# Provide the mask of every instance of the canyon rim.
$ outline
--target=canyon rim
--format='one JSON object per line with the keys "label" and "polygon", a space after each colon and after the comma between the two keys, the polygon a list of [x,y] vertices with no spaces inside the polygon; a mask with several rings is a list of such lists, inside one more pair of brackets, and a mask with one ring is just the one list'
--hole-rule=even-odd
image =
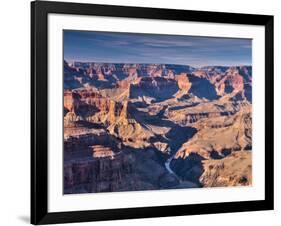
{"label": "canyon rim", "polygon": [[251,40],[247,39],[167,35],[64,30],[63,84],[64,100],[63,112],[64,122],[64,147],[63,152],[64,160],[64,194],[153,190],[245,186],[251,186],[252,182],[252,91]]}

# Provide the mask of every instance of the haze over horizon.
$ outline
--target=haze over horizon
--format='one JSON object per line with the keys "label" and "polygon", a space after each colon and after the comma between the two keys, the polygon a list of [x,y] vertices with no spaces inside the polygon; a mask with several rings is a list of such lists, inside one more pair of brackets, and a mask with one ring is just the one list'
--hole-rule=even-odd
{"label": "haze over horizon", "polygon": [[136,63],[159,64],[170,64],[189,65],[194,67],[211,66],[229,66],[252,65],[252,39],[246,39],[209,37],[170,35],[126,33],[91,31],[80,31],[64,30],[64,59],[69,62],[73,61],[88,62],[119,63]]}

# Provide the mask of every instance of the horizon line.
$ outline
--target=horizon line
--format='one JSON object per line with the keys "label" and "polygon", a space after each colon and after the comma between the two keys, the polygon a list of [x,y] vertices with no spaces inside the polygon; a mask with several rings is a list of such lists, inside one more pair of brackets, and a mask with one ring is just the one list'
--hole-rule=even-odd
{"label": "horizon line", "polygon": [[[70,60],[78,63],[92,63],[109,64],[149,64],[157,64],[162,65],[166,64],[173,65],[183,66],[187,66],[198,69],[196,68],[211,67],[238,67],[245,66],[252,67],[252,64],[247,64],[223,65],[216,65],[218,64],[210,65],[212,64],[208,65],[198,66],[194,66],[190,64],[186,64],[170,63],[154,63],[136,62],[113,62],[95,61],[86,61]],[[68,63],[69,63],[69,60],[63,59]]]}

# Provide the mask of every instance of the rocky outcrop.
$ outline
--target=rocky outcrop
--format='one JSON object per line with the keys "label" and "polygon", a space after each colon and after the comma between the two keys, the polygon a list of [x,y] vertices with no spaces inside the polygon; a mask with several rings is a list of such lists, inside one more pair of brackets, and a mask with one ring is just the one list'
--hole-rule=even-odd
{"label": "rocky outcrop", "polygon": [[115,110],[114,113],[110,114],[109,119],[110,123],[108,127],[108,131],[113,135],[119,138],[123,141],[123,143],[129,146],[136,148],[144,148],[152,146],[149,141],[150,138],[154,136],[154,134],[139,123],[128,113],[128,104],[129,103],[126,102],[122,103],[122,107],[119,112]]}
{"label": "rocky outcrop", "polygon": [[171,151],[168,143],[164,143],[159,141],[154,143],[153,142],[154,147],[160,151],[164,153],[170,153],[170,151]]}
{"label": "rocky outcrop", "polygon": [[207,78],[203,77],[199,77],[194,75],[190,75],[189,77],[189,81],[193,84],[192,85],[189,91],[192,95],[196,96],[199,98],[203,99],[203,98],[211,101],[216,99],[218,98],[217,93],[214,86],[212,84]]}
{"label": "rocky outcrop", "polygon": [[225,94],[229,94],[233,93],[234,94],[239,92],[243,92],[244,88],[244,83],[243,78],[239,73],[237,70],[233,69],[230,70],[226,72],[228,73],[216,84],[218,94],[221,96],[222,96]]}
{"label": "rocky outcrop", "polygon": [[204,160],[202,165],[203,169],[203,174],[201,175],[199,180],[203,187],[219,187],[242,186],[247,186],[252,185],[252,155],[251,151],[241,151],[239,152],[235,152],[223,159],[217,160]]}
{"label": "rocky outcrop", "polygon": [[[215,86],[217,96],[223,96],[227,94],[233,93],[233,95],[238,92],[241,91],[247,100],[251,101],[251,94],[250,90],[252,85],[252,70],[250,66],[230,67],[213,66],[211,67],[204,67],[196,69],[186,65],[158,64],[119,64],[97,63],[76,63],[70,66],[66,61],[64,64],[64,88],[70,88],[70,89],[82,87],[89,85],[101,88],[108,87],[115,87],[128,88],[128,83],[133,83],[137,82],[139,78],[144,77],[156,78],[159,77],[169,80],[175,80],[180,75],[185,74],[189,74],[189,81],[195,84],[193,91],[198,92],[194,94],[200,98],[204,97],[208,99],[214,99],[216,98],[210,86],[208,86],[206,80]],[[198,91],[197,83],[204,83],[205,93],[204,90]]]}
{"label": "rocky outcrop", "polygon": [[66,126],[73,126],[76,122],[86,120],[100,110],[96,107],[97,106],[90,103],[85,102],[87,101],[83,101],[81,95],[77,92],[66,91],[65,93],[64,91],[64,105],[65,113],[64,122]]}
{"label": "rocky outcrop", "polygon": [[68,152],[72,153],[75,152],[79,153],[82,149],[85,150],[92,152],[92,146],[96,145],[100,145],[108,147],[113,147],[111,148],[115,151],[119,151],[117,150],[121,149],[122,145],[119,140],[115,137],[109,134],[103,129],[90,129],[83,127],[67,127],[69,128],[65,128],[64,135],[64,150],[66,153]]}
{"label": "rocky outcrop", "polygon": [[81,98],[81,96],[77,93],[69,91],[65,91],[64,94],[64,108],[65,108],[70,112],[77,112],[81,104],[82,104],[80,100]]}
{"label": "rocky outcrop", "polygon": [[[203,160],[216,159],[222,159],[231,154],[237,151],[242,151],[251,150],[252,146],[252,140],[251,109],[249,105],[245,105],[238,112],[231,116],[221,116],[211,120],[209,118],[198,120],[196,127],[198,131],[190,140],[182,145],[175,155],[172,161],[172,167],[178,174],[184,178],[189,178],[193,175],[197,175],[196,179],[199,180],[198,176],[202,174],[203,170],[201,163]],[[194,177],[190,179],[194,181]],[[193,167],[195,164],[195,170]]]}
{"label": "rocky outcrop", "polygon": [[187,94],[192,85],[189,80],[188,77],[189,76],[185,73],[181,73],[181,74],[176,76],[175,79],[178,83],[178,85],[179,89],[186,92]]}
{"label": "rocky outcrop", "polygon": [[[199,129],[198,133],[194,136],[185,144],[181,148],[177,153],[176,157],[180,157],[184,158],[193,152],[200,154],[203,158],[208,158],[216,153],[223,156],[225,155],[226,150],[232,151],[243,150],[247,150],[251,149],[251,117],[250,110],[249,106],[245,106],[238,112],[231,116],[221,116],[214,120],[210,120],[209,118],[201,120],[196,127]],[[223,134],[223,139],[221,139],[221,134]]]}
{"label": "rocky outcrop", "polygon": [[94,157],[93,159],[87,160],[82,159],[75,161],[69,161],[64,164],[64,190],[66,194],[71,193],[105,192],[116,191],[127,186],[129,190],[131,188],[129,184],[125,185],[123,180],[122,180],[124,176],[132,174],[132,168],[133,160],[131,156],[123,156],[123,158],[119,157],[112,160],[111,158],[103,157]]}
{"label": "rocky outcrop", "polygon": [[203,78],[208,78],[209,77],[207,72],[205,70],[197,69],[199,70],[195,70],[192,74],[196,76],[196,77]]}
{"label": "rocky outcrop", "polygon": [[95,146],[91,146],[94,159],[95,158],[98,158],[111,157],[109,158],[113,159],[115,154],[111,147],[107,147],[102,145],[93,145]]}
{"label": "rocky outcrop", "polygon": [[203,101],[197,98],[189,98],[190,103],[183,106],[169,107],[165,114],[169,119],[181,125],[189,125],[195,123],[199,120],[204,119],[212,119],[218,118],[222,116],[232,116],[237,112],[245,105],[249,105],[248,102],[235,103],[229,102],[225,102],[215,101],[211,102],[207,101]]}
{"label": "rocky outcrop", "polygon": [[129,89],[130,87],[130,82],[127,80],[122,80],[117,82],[117,87],[123,89]]}
{"label": "rocky outcrop", "polygon": [[108,157],[95,157],[91,159],[84,159],[65,162],[64,167],[64,190],[65,194],[74,193],[105,192],[120,191],[129,191],[148,190],[166,188],[172,187],[178,185],[179,181],[175,177],[168,174],[165,169],[157,159],[153,150],[147,150],[146,152],[126,151],[114,156],[114,158]]}
{"label": "rocky outcrop", "polygon": [[178,82],[173,79],[168,79],[161,77],[156,77],[143,77],[142,78],[138,80],[138,83],[131,85],[130,94],[130,98],[137,98],[141,97],[142,98],[145,96],[153,98],[157,101],[159,101],[167,99],[173,97],[174,93],[175,95],[179,89],[177,83]]}

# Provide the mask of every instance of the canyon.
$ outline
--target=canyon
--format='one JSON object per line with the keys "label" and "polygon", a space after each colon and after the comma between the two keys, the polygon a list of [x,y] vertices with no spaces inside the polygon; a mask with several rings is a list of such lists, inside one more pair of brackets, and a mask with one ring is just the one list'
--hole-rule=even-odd
{"label": "canyon", "polygon": [[251,66],[209,66],[197,68],[186,65],[160,64],[124,64],[120,63],[70,62],[64,61],[64,194],[129,191],[237,186],[249,186],[252,182],[252,73]]}

